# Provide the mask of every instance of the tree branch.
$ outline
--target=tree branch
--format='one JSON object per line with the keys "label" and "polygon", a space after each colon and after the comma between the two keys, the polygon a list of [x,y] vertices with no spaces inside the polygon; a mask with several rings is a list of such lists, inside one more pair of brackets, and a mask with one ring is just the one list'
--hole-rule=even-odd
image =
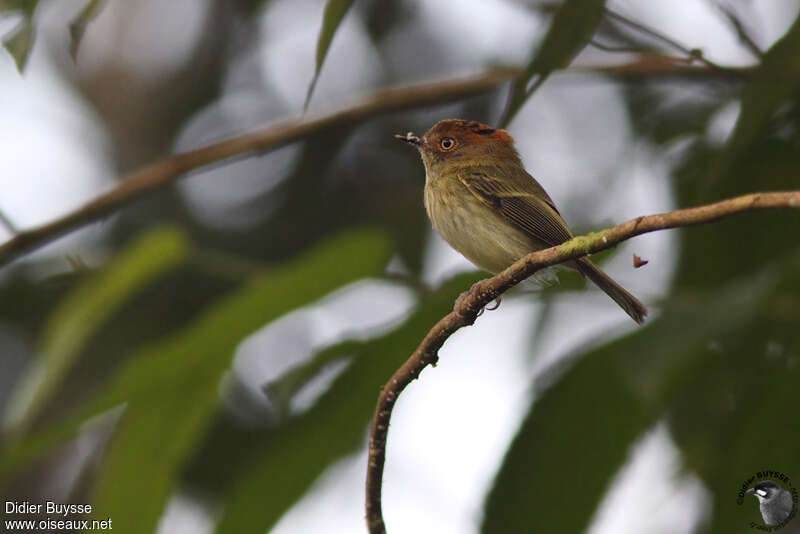
{"label": "tree branch", "polygon": [[386,532],[381,509],[381,490],[388,428],[394,404],[405,387],[418,376],[425,367],[438,361],[438,351],[450,335],[462,327],[473,324],[480,310],[501,294],[541,269],[569,260],[610,248],[625,240],[638,235],[659,230],[707,223],[736,213],[773,208],[800,208],[800,191],[749,194],[703,206],[636,218],[608,229],[575,238],[561,245],[528,254],[494,277],[477,282],[470,290],[457,299],[453,310],[434,325],[411,356],[393,375],[380,393],[370,429],[366,486],[366,519],[370,534],[382,534]]}
{"label": "tree branch", "polygon": [[0,213],[0,226],[4,227],[9,233],[13,235],[18,233],[19,231],[16,226],[9,217],[4,214],[1,210]]}
{"label": "tree branch", "polygon": [[[702,50],[695,48],[689,48],[683,45],[674,39],[646,25],[625,16],[606,7],[605,12],[608,18],[615,20],[624,24],[656,39],[661,41],[686,55],[688,60],[696,60],[700,62],[710,69],[722,72],[729,71],[727,67],[722,66],[708,59],[703,55]],[[735,75],[735,71],[730,72]]]}
{"label": "tree branch", "polygon": [[0,266],[25,253],[40,247],[73,230],[108,216],[120,208],[148,194],[171,184],[184,175],[199,168],[256,152],[263,153],[326,130],[361,121],[376,115],[455,100],[482,93],[519,75],[520,69],[492,69],[475,76],[412,86],[390,88],[378,91],[352,106],[328,113],[281,120],[245,134],[235,136],[214,144],[165,158],[123,176],[115,188],[95,198],[76,210],[41,226],[21,232],[0,246]]}
{"label": "tree branch", "polygon": [[729,21],[741,42],[746,46],[753,56],[760,59],[764,54],[760,47],[746,29],[738,16],[730,6],[722,4],[719,0],[712,0],[712,5],[718,9],[725,17]]}
{"label": "tree branch", "polygon": [[[37,227],[17,232],[12,238],[0,245],[0,267],[30,251],[37,249],[61,236],[81,227],[100,220],[146,195],[171,184],[192,171],[230,159],[258,153],[264,153],[326,130],[362,121],[377,115],[456,100],[482,93],[522,75],[523,70],[516,68],[498,68],[470,77],[456,78],[439,82],[384,89],[373,93],[354,105],[328,113],[280,120],[253,131],[243,134],[194,150],[167,157],[123,176],[113,189],[98,196],[72,212]],[[577,72],[592,72],[625,78],[664,76],[683,76],[690,79],[731,73],[682,64],[674,58],[650,53],[628,64],[605,66],[600,65],[575,67]],[[748,69],[737,69],[741,76],[749,75]]]}

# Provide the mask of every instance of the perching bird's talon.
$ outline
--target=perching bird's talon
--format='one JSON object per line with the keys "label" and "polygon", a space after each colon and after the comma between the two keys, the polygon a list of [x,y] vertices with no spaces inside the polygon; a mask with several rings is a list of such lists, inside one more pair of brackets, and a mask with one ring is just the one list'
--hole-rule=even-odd
{"label": "perching bird's talon", "polygon": [[501,301],[502,300],[500,296],[498,296],[494,299],[495,303],[494,307],[488,307],[488,305],[485,309],[489,311],[493,311],[499,308]]}

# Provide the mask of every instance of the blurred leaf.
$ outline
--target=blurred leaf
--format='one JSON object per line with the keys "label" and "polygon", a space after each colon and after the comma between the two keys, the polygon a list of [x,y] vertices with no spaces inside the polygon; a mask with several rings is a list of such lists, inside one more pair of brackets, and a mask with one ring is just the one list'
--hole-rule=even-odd
{"label": "blurred leaf", "polygon": [[4,39],[3,45],[13,58],[19,72],[23,71],[26,65],[28,57],[32,48],[34,40],[34,26],[31,17],[25,17],[18,27],[12,33],[10,37]]}
{"label": "blurred leaf", "polygon": [[185,237],[175,229],[161,229],[146,234],[130,245],[98,273],[81,283],[64,298],[54,309],[42,335],[40,350],[40,357],[18,384],[9,402],[6,414],[6,424],[15,425],[15,433],[24,429],[64,378],[90,338],[131,296],[153,280],[183,261],[187,253],[187,243]]}
{"label": "blurred leaf", "polygon": [[[712,495],[711,533],[751,533],[750,520],[760,521],[757,500],[749,497],[739,506],[735,500],[742,482],[757,472],[769,469],[783,472],[796,479],[800,473],[800,455],[796,454],[800,431],[789,413],[800,403],[800,302],[800,254],[796,253],[792,260],[764,267],[761,284],[767,288],[756,301],[744,299],[721,314],[728,317],[734,311],[747,314],[749,320],[731,324],[727,330],[709,338],[708,343],[684,354],[669,373],[664,373],[662,399],[668,411],[670,427],[688,467],[698,474]],[[752,286],[743,279],[728,290],[731,295],[752,293]]]}
{"label": "blurred leaf", "polygon": [[357,232],[335,238],[264,276],[259,276],[199,314],[191,323],[170,338],[139,352],[109,385],[107,393],[94,402],[95,409],[103,409],[126,402],[125,411],[94,490],[94,508],[100,516],[113,518],[115,527],[126,532],[153,532],[166,500],[174,486],[174,479],[210,424],[218,404],[218,389],[222,375],[229,366],[235,348],[243,338],[272,320],[295,308],[309,304],[338,287],[364,277],[378,275],[388,258],[389,248],[385,239],[373,233]]}
{"label": "blurred leaf", "polygon": [[322,25],[318,38],[316,54],[316,64],[314,74],[307,93],[304,109],[308,108],[312,95],[329,48],[335,34],[344,17],[354,1],[352,0],[328,0],[324,9]]}
{"label": "blurred leaf", "polygon": [[631,445],[664,414],[664,391],[681,376],[678,371],[696,351],[706,347],[709,341],[739,328],[757,314],[756,304],[767,297],[773,286],[769,281],[758,279],[749,285],[742,283],[720,290],[690,301],[667,306],[656,319],[628,336],[577,355],[574,363],[558,364],[542,381],[544,386],[553,382],[535,401],[512,444],[487,500],[482,532],[550,532],[556,524],[560,532],[585,532],[612,479],[628,458]]}
{"label": "blurred leaf", "polygon": [[105,5],[106,0],[90,0],[75,19],[70,23],[69,28],[71,38],[70,49],[70,53],[73,59],[76,60],[78,48],[88,25],[101,11]]}
{"label": "blurred leaf", "polygon": [[581,532],[586,529],[597,505],[609,482],[625,459],[632,443],[652,422],[640,404],[633,386],[620,371],[624,353],[608,350],[602,355],[596,354],[584,357],[576,364],[535,402],[507,453],[487,500],[481,533],[528,532]]}
{"label": "blurred leaf", "polygon": [[368,342],[360,340],[346,340],[324,348],[319,351],[305,362],[292,368],[278,379],[263,386],[263,391],[277,407],[276,409],[281,417],[288,417],[290,413],[290,403],[295,394],[316,377],[324,368],[337,361],[352,355],[361,353],[364,347]]}
{"label": "blurred leaf", "polygon": [[790,29],[765,54],[751,80],[744,89],[741,101],[741,110],[737,122],[713,175],[714,180],[721,179],[730,171],[739,157],[747,152],[750,145],[764,133],[775,115],[800,88],[800,18],[799,14]]}
{"label": "blurred leaf", "polygon": [[[397,329],[376,339],[365,342],[357,354],[357,358],[334,382],[310,410],[290,421],[277,433],[265,432],[260,439],[247,435],[249,456],[245,457],[239,474],[226,498],[217,533],[266,532],[305,493],[317,477],[332,463],[364,445],[365,430],[372,415],[380,388],[409,356],[436,321],[452,310],[454,299],[479,278],[472,274],[456,277],[422,300],[414,313]],[[220,461],[228,456],[223,448],[216,459],[205,461]],[[243,457],[241,450],[236,457]]]}
{"label": "blurred leaf", "polygon": [[[565,0],[555,14],[552,22],[538,50],[526,69],[526,74],[513,84],[504,118],[500,123],[504,126],[509,123],[535,89],[542,84],[553,71],[567,66],[591,39],[603,17],[605,0]],[[538,76],[533,87],[527,88],[534,76]]]}
{"label": "blurred leaf", "polygon": [[0,0],[0,13],[8,11],[19,11],[27,16],[32,16],[40,0]]}
{"label": "blurred leaf", "polygon": [[[756,273],[766,264],[784,259],[798,245],[793,229],[800,227],[800,213],[796,210],[745,213],[710,224],[688,229],[678,230],[681,240],[680,260],[677,267],[675,285],[680,291],[690,291],[701,288],[707,289],[729,284],[733,280]],[[709,188],[708,177],[719,151],[697,146],[674,175],[677,188],[678,206],[690,206],[754,191],[793,189],[797,187],[797,177],[800,173],[800,160],[797,156],[796,140],[774,138],[758,139],[740,158],[724,179],[714,182]]]}

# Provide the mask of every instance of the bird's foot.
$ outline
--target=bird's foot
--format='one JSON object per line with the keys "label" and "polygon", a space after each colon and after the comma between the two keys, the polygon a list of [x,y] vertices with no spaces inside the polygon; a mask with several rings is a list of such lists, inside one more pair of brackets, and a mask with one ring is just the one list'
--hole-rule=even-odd
{"label": "bird's foot", "polygon": [[489,311],[493,311],[499,308],[502,299],[499,295],[494,299],[495,305],[492,307],[486,307],[485,309]]}
{"label": "bird's foot", "polygon": [[[456,300],[454,306],[454,311],[460,314],[464,315],[464,308],[469,308],[469,306],[465,304],[465,300],[472,295],[479,293],[481,291],[480,282],[476,282],[468,291],[462,292]],[[481,316],[486,310],[493,311],[498,308],[502,300],[500,296],[497,296],[494,300],[496,304],[492,307],[483,307],[476,312],[475,316],[476,318]]]}

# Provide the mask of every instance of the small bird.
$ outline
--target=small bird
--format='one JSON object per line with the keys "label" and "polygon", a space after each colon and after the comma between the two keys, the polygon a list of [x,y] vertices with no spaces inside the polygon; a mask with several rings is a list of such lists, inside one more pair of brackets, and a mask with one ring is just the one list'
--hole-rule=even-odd
{"label": "small bird", "polygon": [[[558,245],[571,239],[573,235],[546,191],[524,168],[511,136],[505,131],[474,121],[450,119],[439,122],[420,138],[411,133],[395,137],[415,146],[421,155],[426,171],[424,203],[433,226],[450,245],[479,267],[492,273],[498,273],[528,253]],[[643,304],[585,257],[564,264],[588,278],[607,294],[637,323],[642,323],[648,311]]]}
{"label": "small bird", "polygon": [[777,525],[781,523],[788,517],[792,510],[793,504],[791,493],[772,481],[768,480],[757,483],[754,487],[747,490],[746,493],[753,495],[759,500],[761,515],[766,525]]}

